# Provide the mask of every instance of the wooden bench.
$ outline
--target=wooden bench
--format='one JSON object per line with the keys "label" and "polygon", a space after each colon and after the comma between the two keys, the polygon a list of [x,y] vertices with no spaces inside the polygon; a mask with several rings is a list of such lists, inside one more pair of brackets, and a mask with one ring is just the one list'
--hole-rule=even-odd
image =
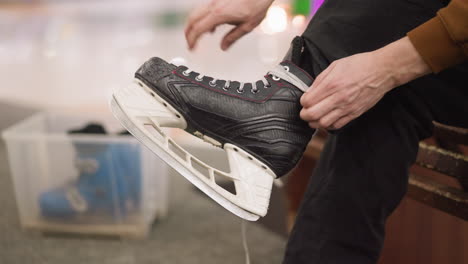
{"label": "wooden bench", "polygon": [[[434,135],[431,139],[421,142],[415,166],[421,168],[412,168],[409,179],[408,193],[407,197],[418,201],[432,207],[467,221],[468,219],[468,155],[468,129],[457,128],[435,123]],[[289,175],[286,187],[286,195],[288,199],[288,209],[289,213],[288,220],[290,227],[293,222],[308,181],[314,166],[319,157],[327,136],[325,132],[321,131],[314,138],[309,145],[302,160],[294,171]],[[453,179],[445,179],[449,177]]]}
{"label": "wooden bench", "polygon": [[[468,219],[468,156],[466,155],[468,142],[468,129],[457,128],[435,123],[434,139],[423,142],[420,142],[416,164],[421,167],[428,169],[411,172],[409,180],[408,197],[467,221]],[[442,177],[453,177],[459,184],[449,183]]]}

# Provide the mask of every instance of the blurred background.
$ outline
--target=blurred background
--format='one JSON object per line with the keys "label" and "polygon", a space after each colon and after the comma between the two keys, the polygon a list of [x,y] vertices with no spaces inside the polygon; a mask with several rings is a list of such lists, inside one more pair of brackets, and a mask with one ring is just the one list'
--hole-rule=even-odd
{"label": "blurred background", "polygon": [[285,53],[293,36],[301,33],[306,19],[303,15],[296,19],[292,16],[289,1],[277,1],[267,21],[260,27],[237,44],[228,52],[222,52],[219,47],[221,37],[229,27],[219,28],[215,34],[204,37],[196,52],[188,52],[183,33],[184,24],[187,14],[197,5],[205,0],[175,0],[171,1],[153,0],[130,0],[30,1],[2,1],[4,7],[0,11],[0,68],[3,84],[0,91],[0,100],[44,108],[68,108],[79,109],[100,108],[109,98],[113,87],[124,85],[131,80],[134,72],[144,61],[153,56],[159,56],[167,60],[182,58],[192,67],[202,72],[222,78],[238,79],[247,81],[256,79],[279,60]]}
{"label": "blurred background", "polygon": [[[113,89],[130,83],[137,68],[150,57],[157,56],[169,61],[174,59],[210,76],[232,80],[255,81],[283,58],[293,37],[301,33],[313,11],[313,1],[276,1],[264,22],[253,32],[237,43],[226,53],[219,48],[221,38],[230,28],[226,26],[218,28],[215,34],[204,36],[194,53],[187,50],[183,30],[188,13],[207,0],[92,0],[0,1],[0,125],[4,141],[0,146],[0,263],[101,263],[124,264],[145,263],[245,263],[245,254],[241,233],[241,220],[205,197],[180,176],[143,149],[130,137],[116,134],[122,130],[109,114],[108,103]],[[247,238],[253,263],[280,263],[286,240],[286,201],[281,190],[277,189],[275,197],[277,208],[271,211],[269,220],[247,226]],[[181,143],[202,155],[204,160],[220,167],[227,167],[219,151],[203,145],[181,134]],[[127,181],[121,174],[112,172],[111,168],[131,173],[132,179]],[[141,165],[139,170],[128,168],[135,163]],[[138,153],[129,158],[121,153]],[[106,134],[87,133],[93,130]]]}
{"label": "blurred background", "polygon": [[[0,128],[3,136],[0,142],[0,264],[47,263],[131,264],[180,263],[245,263],[245,251],[241,234],[241,220],[207,198],[127,135],[109,114],[108,103],[113,89],[130,83],[137,68],[150,57],[156,56],[181,62],[199,72],[222,79],[249,81],[256,80],[282,59],[293,37],[300,34],[324,0],[277,0],[260,26],[224,53],[219,47],[221,38],[230,26],[219,27],[214,34],[204,36],[195,51],[188,52],[183,31],[189,11],[208,0],[0,0]],[[468,228],[466,221],[427,206],[412,199],[406,198],[391,219],[387,229],[388,235],[380,264],[405,263],[462,264],[468,261]],[[281,263],[287,238],[304,191],[326,136],[322,134],[313,142],[297,170],[284,179],[285,186],[274,188],[269,215],[257,223],[247,223],[247,237],[252,263]],[[226,167],[226,161],[219,151],[178,133],[181,144],[201,155],[202,159],[221,168]],[[129,171],[130,180],[117,173],[112,170]],[[89,188],[93,189],[92,194],[84,194]],[[135,153],[131,158],[124,154]]]}

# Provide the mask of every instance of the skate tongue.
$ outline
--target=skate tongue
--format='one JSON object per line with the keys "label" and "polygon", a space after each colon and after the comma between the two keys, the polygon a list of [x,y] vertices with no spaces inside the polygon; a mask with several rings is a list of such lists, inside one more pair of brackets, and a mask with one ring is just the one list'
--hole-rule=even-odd
{"label": "skate tongue", "polygon": [[289,61],[284,61],[278,65],[273,69],[268,72],[268,73],[280,78],[292,84],[304,92],[306,92],[308,88],[312,85],[314,79],[306,72],[302,69],[293,63]]}

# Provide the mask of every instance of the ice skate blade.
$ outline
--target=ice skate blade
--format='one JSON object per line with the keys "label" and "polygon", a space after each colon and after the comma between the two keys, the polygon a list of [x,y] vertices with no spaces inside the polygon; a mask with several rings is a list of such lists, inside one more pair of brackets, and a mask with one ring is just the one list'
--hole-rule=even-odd
{"label": "ice skate blade", "polygon": [[[227,153],[231,169],[230,173],[220,171],[204,163],[186,151],[165,134],[160,126],[186,128],[186,123],[183,117],[165,101],[143,84],[139,83],[116,92],[111,102],[111,107],[114,114],[121,122],[135,137],[193,184],[218,203],[236,215],[250,221],[256,221],[260,216],[264,216],[267,211],[274,177],[274,173],[263,164],[241,149],[231,144],[225,144],[224,148]],[[228,179],[235,183],[236,193],[232,193],[217,185],[215,179],[219,177]],[[147,129],[148,125],[153,129]]]}
{"label": "ice skate blade", "polygon": [[111,103],[113,113],[122,123],[125,128],[140,141],[169,165],[207,195],[232,213],[244,219],[251,221],[255,221],[259,219],[259,216],[251,213],[237,206],[219,194],[197,177],[193,175],[193,173],[185,167],[174,157],[167,153],[157,144],[156,144],[140,130],[137,126],[133,125],[131,121],[119,107],[114,98]]}

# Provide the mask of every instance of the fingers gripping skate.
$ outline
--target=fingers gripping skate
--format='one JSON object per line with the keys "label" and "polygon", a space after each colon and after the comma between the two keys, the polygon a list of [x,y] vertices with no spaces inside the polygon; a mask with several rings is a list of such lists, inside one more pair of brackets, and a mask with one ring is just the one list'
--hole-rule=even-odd
{"label": "fingers gripping skate", "polygon": [[[273,181],[276,176],[267,166],[241,148],[231,144],[224,144],[223,148],[227,154],[230,168],[230,172],[225,172],[212,167],[190,154],[165,133],[162,127],[170,127],[183,129],[187,128],[187,122],[177,110],[137,79],[133,84],[115,92],[111,104],[113,113],[134,136],[172,167],[205,193],[231,212],[247,220],[254,221],[267,213]],[[235,191],[231,192],[218,185],[215,180],[228,179],[234,183]],[[199,134],[198,136],[208,142],[213,144],[213,139]]]}

